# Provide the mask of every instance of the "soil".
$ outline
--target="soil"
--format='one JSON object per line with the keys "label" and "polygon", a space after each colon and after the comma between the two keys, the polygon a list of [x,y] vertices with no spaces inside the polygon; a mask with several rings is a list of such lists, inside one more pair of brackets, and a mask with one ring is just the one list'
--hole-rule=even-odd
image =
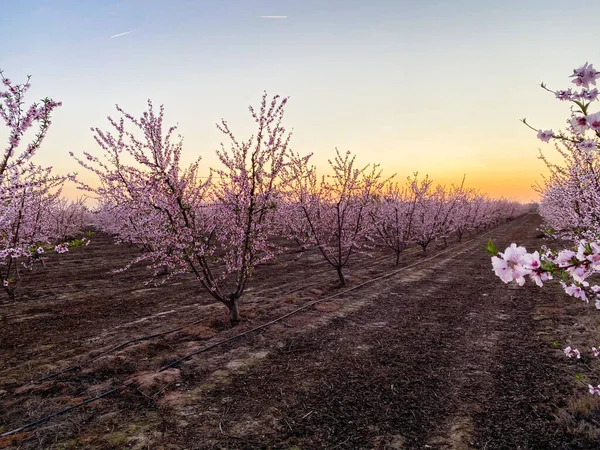
{"label": "soil", "polygon": [[[452,240],[447,250],[432,244],[426,257],[416,248],[405,251],[399,270],[391,254],[376,250],[373,257],[360,255],[348,270],[348,286],[339,288],[335,270],[325,265],[315,251],[288,251],[274,264],[260,266],[241,304],[242,323],[231,329],[225,307],[213,301],[189,275],[160,286],[142,284],[149,274],[143,266],[118,274],[109,273],[137,256],[136,249],[113,245],[109,236],[95,235],[90,246],[61,255],[50,255],[45,266],[25,275],[17,302],[0,304],[0,434],[115,389],[112,393],[24,431],[0,439],[0,448],[29,449],[112,449],[116,448],[191,449],[591,449],[600,447],[600,398],[587,394],[587,380],[600,380],[600,369],[586,349],[600,339],[594,307],[565,296],[559,286],[507,286],[494,275],[483,246],[490,235],[500,249],[515,241],[531,249],[552,243],[538,237],[539,216],[530,214],[461,243]],[[159,369],[183,356],[263,324],[319,299],[296,314],[196,355],[159,373]],[[568,345],[579,346],[583,356],[578,362],[567,358],[561,350]],[[76,366],[58,376],[43,377]],[[175,329],[150,339],[144,337]]]}

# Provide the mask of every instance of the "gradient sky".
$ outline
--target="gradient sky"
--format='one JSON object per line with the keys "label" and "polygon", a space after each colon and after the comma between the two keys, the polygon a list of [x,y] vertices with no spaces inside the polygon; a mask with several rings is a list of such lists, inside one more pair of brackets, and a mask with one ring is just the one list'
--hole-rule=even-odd
{"label": "gradient sky", "polygon": [[[302,153],[314,152],[313,162],[323,170],[337,148],[355,153],[360,163],[377,162],[402,180],[416,170],[441,183],[459,182],[466,173],[467,184],[495,196],[510,196],[527,202],[538,197],[531,187],[546,169],[537,158],[538,148],[554,153],[518,120],[525,116],[535,127],[560,129],[568,115],[568,105],[557,101],[539,87],[541,80],[557,90],[572,86],[567,75],[586,61],[600,66],[600,1],[531,0],[484,1],[478,0],[421,1],[387,0],[167,0],[46,0],[2,1],[0,69],[15,82],[23,82],[28,74],[33,75],[28,102],[47,96],[64,103],[53,115],[53,125],[35,161],[52,166],[60,173],[79,170],[67,152],[100,154],[89,127],[108,129],[107,115],[117,116],[115,102],[134,115],[144,112],[147,98],[165,106],[166,124],[178,123],[184,142],[184,162],[201,155],[208,166],[219,164],[214,152],[225,139],[214,124],[225,117],[238,139],[246,139],[255,130],[247,106],[259,104],[263,91],[291,97],[286,109],[286,125],[294,130],[292,148]],[[264,19],[262,15],[286,15],[286,19]],[[0,142],[6,142],[6,128],[1,128]],[[77,193],[71,186],[66,193],[73,198]]]}

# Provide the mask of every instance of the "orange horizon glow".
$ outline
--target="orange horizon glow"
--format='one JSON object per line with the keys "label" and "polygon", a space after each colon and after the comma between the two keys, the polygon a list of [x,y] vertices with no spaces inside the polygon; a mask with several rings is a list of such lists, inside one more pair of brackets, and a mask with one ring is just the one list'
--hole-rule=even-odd
{"label": "orange horizon glow", "polygon": [[[465,187],[475,189],[491,198],[504,198],[524,203],[539,202],[539,195],[532,187],[536,181],[542,181],[542,177],[532,180],[529,174],[513,174],[509,172],[494,172],[490,173],[483,171],[470,173],[452,172],[440,172],[431,171],[427,172],[419,172],[419,179],[427,175],[436,184],[447,186],[459,185],[465,176]],[[66,182],[63,188],[63,196],[72,200],[91,194],[77,188],[76,183]],[[85,173],[81,170],[78,176],[79,180],[93,187],[98,186],[98,181],[93,174]],[[402,173],[396,170],[396,176],[392,179],[402,185],[414,172]],[[330,170],[321,170],[321,165],[317,169],[319,174],[331,174]],[[394,171],[384,169],[384,177],[392,175]],[[512,178],[508,178],[511,174]]]}

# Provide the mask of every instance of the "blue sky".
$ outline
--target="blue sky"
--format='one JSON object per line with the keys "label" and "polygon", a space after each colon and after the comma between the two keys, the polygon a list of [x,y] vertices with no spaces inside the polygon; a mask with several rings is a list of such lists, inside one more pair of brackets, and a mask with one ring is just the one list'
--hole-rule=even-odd
{"label": "blue sky", "polygon": [[[36,161],[52,165],[60,172],[78,170],[67,152],[98,151],[89,127],[107,128],[106,115],[116,115],[115,102],[136,116],[144,110],[148,98],[165,105],[167,124],[178,122],[187,162],[201,155],[208,166],[218,164],[214,152],[224,138],[214,125],[223,116],[242,140],[254,131],[247,105],[259,103],[263,91],[291,97],[286,112],[287,127],[295,129],[291,147],[303,153],[315,152],[314,162],[324,170],[336,147],[356,153],[360,162],[380,162],[388,173],[398,172],[400,179],[417,170],[443,183],[459,181],[466,172],[468,183],[496,195],[504,194],[527,200],[536,196],[529,186],[539,179],[544,165],[536,159],[538,147],[552,151],[518,120],[524,116],[539,128],[559,128],[567,117],[568,108],[537,87],[542,80],[555,88],[568,88],[571,70],[587,61],[600,65],[600,1],[528,1],[355,1],[351,0],[255,1],[210,0],[200,1],[36,1],[2,2],[0,69],[12,80],[22,82],[27,74],[33,75],[30,102],[48,95],[65,104],[54,113],[53,126]],[[287,15],[287,19],[262,19],[261,15]],[[130,31],[116,39],[109,36]]]}

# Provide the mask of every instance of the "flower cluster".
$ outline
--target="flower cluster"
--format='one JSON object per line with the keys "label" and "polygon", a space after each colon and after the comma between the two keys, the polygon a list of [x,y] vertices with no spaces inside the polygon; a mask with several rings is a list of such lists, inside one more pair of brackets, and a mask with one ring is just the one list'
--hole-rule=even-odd
{"label": "flower cluster", "polygon": [[[1,260],[8,257],[13,258],[18,258],[23,256],[27,257],[31,257],[31,253],[29,249],[12,248],[8,248],[6,249],[0,250],[0,260]],[[0,261],[0,265],[4,262]]]}
{"label": "flower cluster", "polygon": [[64,253],[69,251],[69,244],[67,241],[67,243],[55,245],[55,251],[58,253]]}
{"label": "flower cluster", "polygon": [[538,286],[542,286],[544,281],[552,279],[552,274],[548,271],[542,269],[539,251],[529,254],[524,247],[520,247],[513,243],[502,253],[492,256],[492,265],[495,273],[503,282],[508,283],[514,280],[521,286],[525,284],[525,277],[529,276]]}
{"label": "flower cluster", "polygon": [[564,353],[570,358],[571,358],[575,357],[576,359],[580,359],[581,357],[580,351],[576,349],[573,349],[569,346],[564,349]]}
{"label": "flower cluster", "polygon": [[[528,277],[541,287],[548,280],[557,279],[566,294],[586,302],[594,299],[596,308],[600,309],[600,285],[590,283],[592,275],[600,273],[600,112],[592,112],[592,104],[598,100],[599,92],[595,86],[600,74],[588,62],[573,71],[570,77],[576,88],[552,91],[542,84],[542,88],[553,93],[558,100],[572,102],[572,107],[565,131],[535,129],[523,119],[524,124],[537,131],[537,137],[544,142],[554,141],[557,150],[564,160],[563,166],[552,163],[541,153],[540,158],[545,162],[550,174],[538,188],[541,198],[539,211],[545,222],[544,230],[547,235],[572,241],[574,248],[554,251],[544,247],[538,252],[528,253],[526,249],[514,243],[501,254],[492,243],[488,242],[488,250],[492,255],[492,268],[496,275],[506,283],[513,281],[522,286]],[[580,351],[569,346],[563,351],[570,358],[581,359]],[[600,386],[589,385],[589,393],[600,395]],[[596,347],[592,347],[593,356],[598,356],[600,352]]]}
{"label": "flower cluster", "polygon": [[541,255],[538,251],[528,253],[526,248],[513,243],[503,252],[498,252],[490,241],[488,249],[495,256],[491,257],[493,270],[498,277],[506,283],[514,281],[521,286],[525,284],[527,276],[542,288],[544,282],[556,278],[560,278],[560,284],[567,295],[589,302],[589,298],[595,298],[596,308],[600,309],[600,285],[591,285],[587,280],[593,273],[600,273],[600,242],[589,242],[581,240],[577,248],[572,250],[566,249],[556,252],[546,248]]}
{"label": "flower cluster", "polygon": [[[597,149],[597,145],[596,139],[600,130],[600,112],[591,113],[589,110],[590,104],[598,99],[599,92],[597,88],[590,89],[590,85],[596,85],[596,80],[600,77],[600,73],[595,70],[592,64],[586,62],[583,66],[574,70],[571,76],[573,78],[572,82],[582,89],[578,90],[569,89],[552,91],[542,84],[543,88],[555,94],[556,98],[562,101],[568,101],[573,103],[577,107],[572,110],[570,119],[568,121],[568,130],[572,136],[562,132],[556,133],[552,130],[545,130],[537,129],[537,137],[544,142],[549,142],[552,138],[573,143],[581,150],[586,151]],[[593,132],[593,139],[586,137],[588,131]],[[524,118],[523,123],[529,126]]]}

